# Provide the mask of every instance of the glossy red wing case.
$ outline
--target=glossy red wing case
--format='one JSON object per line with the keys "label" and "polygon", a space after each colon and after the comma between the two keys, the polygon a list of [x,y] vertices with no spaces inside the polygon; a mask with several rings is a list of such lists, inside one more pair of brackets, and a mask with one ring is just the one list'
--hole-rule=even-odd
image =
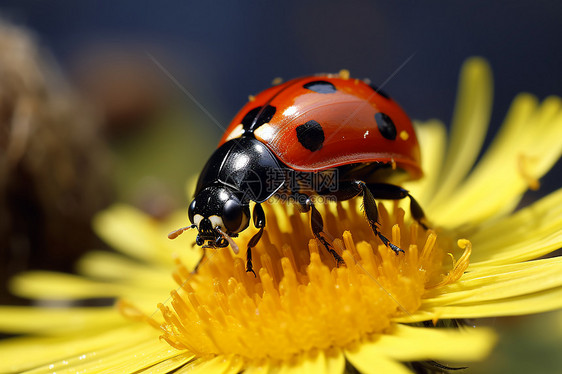
{"label": "glossy red wing case", "polygon": [[296,170],[307,171],[317,171],[348,164],[375,162],[396,163],[396,166],[407,171],[413,180],[422,176],[419,145],[410,119],[395,101],[382,92],[360,80],[342,78],[336,75],[324,75],[295,79],[263,91],[243,107],[233,120],[221,140],[220,145],[228,140],[242,136],[242,134],[253,135],[262,142],[286,165]]}

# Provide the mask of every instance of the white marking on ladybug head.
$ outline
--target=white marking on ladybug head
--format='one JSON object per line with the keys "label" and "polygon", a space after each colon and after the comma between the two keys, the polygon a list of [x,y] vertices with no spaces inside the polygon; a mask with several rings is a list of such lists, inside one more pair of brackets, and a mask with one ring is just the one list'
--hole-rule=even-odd
{"label": "white marking on ladybug head", "polygon": [[218,226],[221,230],[226,232],[226,229],[223,222],[222,218],[216,215],[213,215],[209,217],[210,222],[211,221],[213,229],[214,229]]}
{"label": "white marking on ladybug head", "polygon": [[201,221],[203,218],[203,216],[199,214],[195,214],[194,216],[194,220],[193,224],[195,224],[199,229],[199,225]]}

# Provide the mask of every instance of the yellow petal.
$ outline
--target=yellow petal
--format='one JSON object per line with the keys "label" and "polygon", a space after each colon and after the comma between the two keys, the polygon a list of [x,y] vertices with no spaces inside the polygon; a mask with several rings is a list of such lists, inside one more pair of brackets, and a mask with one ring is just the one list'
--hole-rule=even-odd
{"label": "yellow petal", "polygon": [[441,181],[433,200],[437,204],[430,204],[426,211],[433,211],[447,203],[449,195],[454,194],[454,190],[470,170],[479,153],[486,134],[491,113],[493,87],[490,67],[484,59],[478,58],[471,58],[464,63],[461,72],[457,100],[454,112],[454,116],[451,127],[451,138],[439,179]]}
{"label": "yellow petal", "polygon": [[107,283],[90,281],[82,277],[74,275],[44,271],[32,271],[16,275],[10,282],[10,290],[15,294],[24,297],[35,299],[69,299],[82,298],[105,297],[114,297],[124,293],[123,287],[113,283]]}
{"label": "yellow petal", "polygon": [[474,224],[494,216],[508,213],[516,206],[523,192],[531,186],[538,184],[537,180],[545,174],[559,158],[562,151],[562,102],[559,98],[549,97],[538,107],[536,99],[529,95],[520,95],[515,101],[500,134],[467,180],[460,185],[446,202],[440,206],[436,222],[451,228],[467,222]]}
{"label": "yellow petal", "polygon": [[323,373],[330,374],[339,374],[344,372],[345,364],[345,357],[343,353],[339,349],[334,351],[320,352],[324,357],[324,369]]}
{"label": "yellow petal", "polygon": [[[155,338],[151,340],[137,345],[127,350],[116,352],[113,348],[111,351],[112,353],[106,357],[98,355],[98,360],[102,361],[94,368],[86,364],[81,367],[91,373],[99,372],[100,373],[121,373],[125,374],[137,372],[160,362],[180,356],[181,360],[190,359],[194,356],[177,350],[162,341]],[[77,372],[73,369],[68,372],[69,374]]]}
{"label": "yellow petal", "polygon": [[267,360],[261,360],[257,363],[252,362],[251,366],[246,367],[243,372],[245,374],[266,374],[271,372],[275,372],[278,373],[278,372],[277,368],[273,368],[272,365],[271,361],[266,359]]}
{"label": "yellow petal", "polygon": [[457,318],[480,318],[504,316],[524,315],[549,311],[562,308],[562,287],[559,287],[528,295],[525,295],[504,299],[466,305],[435,307],[413,316],[410,320],[424,320],[436,318],[446,319]]}
{"label": "yellow petal", "polygon": [[32,308],[27,307],[5,306],[0,306],[0,330],[9,333],[61,334],[72,331],[93,329],[101,329],[122,324],[128,322],[112,307],[86,308],[42,308],[38,307]]}
{"label": "yellow petal", "polygon": [[169,278],[169,268],[153,266],[142,264],[124,256],[114,253],[102,251],[90,251],[78,260],[77,268],[79,273],[90,277],[102,279],[115,280],[133,280],[143,282],[146,287],[157,286],[160,281],[164,278]]}
{"label": "yellow petal", "polygon": [[531,236],[535,236],[537,232],[541,232],[545,229],[555,227],[559,228],[561,225],[552,224],[553,220],[559,219],[562,215],[562,189],[559,189],[521,209],[509,216],[483,225],[477,232],[471,234],[470,239],[472,243],[476,243],[480,248],[494,239],[511,242],[518,241],[521,235]]}
{"label": "yellow petal", "polygon": [[471,257],[471,269],[489,265],[516,261],[515,258],[526,260],[542,256],[546,253],[545,245],[553,241],[547,239],[544,246],[539,245],[538,241],[539,237],[543,240],[552,235],[556,236],[562,226],[562,188],[506,218],[484,225],[476,232],[470,235],[471,242],[476,250]]}
{"label": "yellow petal", "polygon": [[[498,276],[493,279],[500,279],[504,278],[503,274],[507,274],[508,277],[513,272],[526,271],[528,270],[533,271],[533,267],[543,267],[547,268],[559,266],[558,263],[561,258],[559,255],[555,257],[535,260],[510,264],[505,265],[483,266],[477,269],[466,272],[459,281],[459,288],[461,288],[464,281],[472,282],[482,278]],[[451,285],[451,292],[455,291],[454,285]]]}
{"label": "yellow petal", "polygon": [[445,127],[439,120],[431,120],[424,123],[416,123],[416,132],[420,143],[422,166],[424,173],[422,180],[412,182],[404,183],[404,187],[409,190],[419,203],[423,206],[427,205],[433,196],[438,185],[438,179],[445,152],[446,142],[446,132]]}
{"label": "yellow petal", "polygon": [[183,353],[179,355],[174,357],[172,357],[167,359],[147,369],[139,371],[138,374],[153,374],[172,373],[176,369],[180,367],[188,362],[193,359],[193,354],[189,353]]}
{"label": "yellow petal", "polygon": [[97,282],[73,275],[60,273],[37,271],[32,271],[21,274],[13,278],[10,285],[13,293],[20,296],[40,300],[68,300],[99,297],[110,298],[117,298],[124,297],[133,302],[144,311],[150,314],[154,312],[156,304],[165,300],[167,292],[177,286],[170,277],[163,274],[160,279],[153,279],[153,283],[147,284],[150,279],[138,279],[139,283],[121,284],[114,282]]}
{"label": "yellow petal", "polygon": [[[537,235],[535,239],[529,237],[517,243],[502,245],[499,243],[495,250],[489,250],[486,254],[487,259],[472,264],[468,269],[476,269],[487,266],[498,265],[520,262],[530,260],[552,252],[562,246],[562,232],[558,228],[558,232]],[[475,253],[478,249],[475,246]]]}
{"label": "yellow petal", "polygon": [[[80,259],[78,265],[79,272],[85,275],[106,280],[110,280],[115,284],[123,283],[117,290],[124,290],[120,295],[136,302],[140,298],[150,296],[154,306],[156,302],[161,302],[164,296],[177,286],[170,275],[170,268],[166,267],[150,266],[133,261],[123,256],[112,253],[100,251],[94,251],[87,254]],[[151,294],[155,294],[153,298]]]}
{"label": "yellow petal", "polygon": [[190,234],[186,233],[176,240],[169,240],[166,235],[171,231],[186,225],[186,219],[183,213],[178,213],[165,222],[161,222],[127,205],[117,204],[97,215],[93,222],[95,231],[109,244],[115,249],[130,256],[144,261],[151,264],[157,264],[169,267],[173,266],[172,253],[179,253],[188,264],[195,264],[200,256],[200,251],[187,250],[191,246],[187,240]]}
{"label": "yellow petal", "polygon": [[120,373],[124,374],[135,373],[165,360],[182,354],[182,351],[176,350],[154,336],[152,339],[138,341],[134,344],[125,348],[117,349],[111,346],[86,355],[77,356],[70,358],[66,358],[30,371],[26,374],[50,374],[55,372],[58,374],[73,374],[78,372],[97,373]]}
{"label": "yellow petal", "polygon": [[383,355],[399,361],[440,360],[449,361],[473,361],[482,359],[488,355],[496,340],[495,335],[489,329],[444,329],[413,327],[398,324],[392,332],[381,336],[372,342],[364,343],[360,349],[364,350],[365,354],[371,354]]}
{"label": "yellow petal", "polygon": [[372,350],[369,345],[361,344],[359,348],[355,350],[346,350],[345,355],[348,360],[359,372],[367,374],[378,374],[382,373],[389,374],[412,374],[412,372],[403,365],[393,360],[382,354],[377,350]]}
{"label": "yellow petal", "polygon": [[309,354],[303,354],[291,361],[286,361],[282,363],[279,369],[279,374],[297,374],[301,373],[322,374],[343,374],[345,367],[345,359],[343,353],[338,349],[334,349],[327,352],[321,351],[313,352]]}
{"label": "yellow petal", "polygon": [[93,223],[95,231],[109,244],[115,249],[133,257],[149,262],[155,261],[158,256],[154,253],[160,245],[154,243],[155,239],[153,234],[156,230],[156,222],[151,219],[140,211],[124,205],[116,205],[95,216]]}
{"label": "yellow petal", "polygon": [[182,374],[186,373],[195,374],[219,373],[224,374],[232,373],[233,374],[240,372],[243,366],[243,361],[239,358],[235,356],[225,356],[221,355],[221,356],[205,358],[200,358],[193,362],[177,370],[174,374]]}
{"label": "yellow petal", "polygon": [[459,281],[436,290],[442,294],[438,296],[424,300],[421,308],[436,306],[469,304],[488,301],[535,293],[543,290],[562,286],[562,257],[553,258],[503,266],[497,266],[490,268],[484,268],[480,271],[474,271],[467,274]]}
{"label": "yellow petal", "polygon": [[98,351],[110,347],[115,350],[120,350],[135,345],[147,337],[157,339],[158,333],[146,325],[135,324],[120,328],[105,331],[101,333],[97,331],[80,333],[80,339],[76,339],[76,335],[69,335],[53,337],[29,337],[8,339],[0,342],[0,372],[19,372],[60,360],[75,357],[81,362],[94,359]]}

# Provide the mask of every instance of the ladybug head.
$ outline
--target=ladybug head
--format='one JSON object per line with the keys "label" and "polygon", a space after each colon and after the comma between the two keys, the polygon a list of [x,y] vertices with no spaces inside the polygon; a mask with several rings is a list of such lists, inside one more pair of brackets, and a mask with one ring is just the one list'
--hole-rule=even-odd
{"label": "ladybug head", "polygon": [[203,245],[206,241],[208,246],[215,247],[226,247],[231,242],[230,237],[235,236],[248,227],[250,215],[249,204],[243,204],[237,195],[232,189],[222,186],[211,186],[205,188],[199,192],[190,205],[188,213],[190,221],[197,227],[198,233],[196,241],[197,245]]}

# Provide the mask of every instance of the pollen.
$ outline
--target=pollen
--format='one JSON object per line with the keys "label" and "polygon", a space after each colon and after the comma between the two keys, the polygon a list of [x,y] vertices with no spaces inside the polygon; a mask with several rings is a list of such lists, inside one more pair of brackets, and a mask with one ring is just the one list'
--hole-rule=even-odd
{"label": "pollen", "polygon": [[[177,349],[188,350],[197,355],[233,354],[253,360],[262,359],[286,360],[302,352],[348,347],[352,344],[389,330],[395,317],[405,317],[419,309],[425,292],[455,280],[465,271],[470,253],[468,240],[457,243],[466,250],[457,261],[451,261],[451,240],[442,239],[432,230],[425,231],[416,223],[405,223],[405,213],[397,204],[388,209],[379,203],[380,231],[406,252],[398,255],[378,241],[365,220],[358,201],[353,200],[340,203],[323,204],[319,209],[324,218],[326,234],[339,234],[331,239],[334,248],[345,259],[345,265],[337,267],[333,257],[311,236],[307,216],[282,204],[266,204],[267,226],[261,242],[252,251],[257,278],[245,271],[245,254],[236,255],[227,249],[211,250],[196,274],[192,274],[178,259],[172,276],[178,285],[167,303],[158,305],[159,315],[144,318],[147,322],[161,331],[161,338]],[[244,232],[237,240],[239,245],[248,241],[254,232]]]}
{"label": "pollen", "polygon": [[407,131],[403,130],[402,130],[399,135],[401,139],[405,141],[409,139],[409,135]]}
{"label": "pollen", "polygon": [[339,76],[341,79],[348,80],[350,77],[350,71],[346,69],[341,69],[339,72]]}

